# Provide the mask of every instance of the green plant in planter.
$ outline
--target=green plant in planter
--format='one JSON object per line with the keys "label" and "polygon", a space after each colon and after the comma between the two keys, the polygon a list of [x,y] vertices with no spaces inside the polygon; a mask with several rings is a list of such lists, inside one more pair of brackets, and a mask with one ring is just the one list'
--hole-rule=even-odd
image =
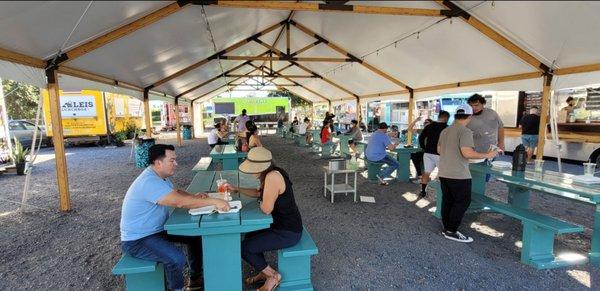
{"label": "green plant in planter", "polygon": [[137,126],[134,120],[128,120],[125,125],[125,129],[124,130],[126,134],[126,137],[130,139],[133,138],[136,133],[138,133],[139,128]]}
{"label": "green plant in planter", "polygon": [[29,151],[29,149],[24,148],[20,142],[17,138],[14,138],[14,146],[12,150],[11,157],[11,158],[15,164],[17,170],[17,174],[19,175],[23,175],[26,161],[26,157]]}
{"label": "green plant in planter", "polygon": [[116,145],[119,146],[123,146],[124,144],[123,140],[127,139],[127,133],[124,131],[119,131],[121,132],[116,132],[114,135],[114,140]]}

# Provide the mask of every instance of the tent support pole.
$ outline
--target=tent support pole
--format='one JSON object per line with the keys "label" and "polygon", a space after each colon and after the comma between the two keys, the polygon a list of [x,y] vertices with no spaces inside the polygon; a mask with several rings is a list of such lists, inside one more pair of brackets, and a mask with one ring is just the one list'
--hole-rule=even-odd
{"label": "tent support pole", "polygon": [[194,135],[195,128],[194,124],[195,126],[194,119],[195,121],[194,107],[194,103],[192,102],[190,102],[190,117],[192,128],[192,133],[191,131],[192,139],[196,138],[195,137],[195,133]]}
{"label": "tent support pole", "polygon": [[176,131],[177,143],[180,148],[182,146],[181,129],[180,122],[180,118],[179,101],[178,103],[179,98],[177,96],[175,99],[174,111],[175,115]]}
{"label": "tent support pole", "polygon": [[[414,96],[414,90],[410,89],[409,88],[408,117],[408,124],[412,123],[414,119],[414,109],[415,105]],[[408,144],[412,144],[413,137],[413,133],[412,130],[408,130],[407,133],[407,142]]]}
{"label": "tent support pole", "polygon": [[544,74],[543,78],[543,82],[542,97],[540,114],[539,135],[539,139],[537,148],[536,153],[536,159],[543,159],[544,148],[546,137],[550,103],[551,86],[552,80],[553,75],[549,74]]}
{"label": "tent support pole", "polygon": [[151,136],[152,138],[152,118],[149,103],[149,88],[145,88],[143,93],[144,113],[145,122],[146,130],[146,137],[150,138]]}
{"label": "tent support pole", "polygon": [[51,120],[52,136],[54,146],[57,178],[57,183],[59,195],[59,210],[62,212],[67,212],[71,210],[67,165],[65,151],[62,121],[60,99],[60,90],[58,82],[58,73],[54,65],[46,70],[46,75],[48,80],[47,87],[49,98],[49,104]]}

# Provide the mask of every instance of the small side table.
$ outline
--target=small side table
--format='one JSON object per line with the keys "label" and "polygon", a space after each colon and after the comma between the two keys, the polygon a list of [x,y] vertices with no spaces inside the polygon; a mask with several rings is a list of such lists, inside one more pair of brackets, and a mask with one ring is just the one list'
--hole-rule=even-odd
{"label": "small side table", "polygon": [[[324,169],[324,197],[326,197],[328,190],[331,194],[331,203],[335,202],[334,201],[334,194],[339,193],[346,193],[344,194],[353,193],[354,195],[354,202],[358,201],[357,200],[357,176],[358,170],[349,169],[343,170],[331,170],[327,167],[323,167]],[[335,184],[335,174],[345,174],[345,183],[341,184]],[[352,186],[349,182],[349,175],[353,173],[354,175],[354,180]],[[328,178],[329,174],[332,177],[328,185]]]}

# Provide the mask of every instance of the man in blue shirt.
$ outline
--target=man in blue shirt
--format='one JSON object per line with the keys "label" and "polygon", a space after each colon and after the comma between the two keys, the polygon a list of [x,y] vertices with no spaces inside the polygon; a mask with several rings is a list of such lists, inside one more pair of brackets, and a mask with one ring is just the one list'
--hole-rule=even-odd
{"label": "man in blue shirt", "polygon": [[386,150],[394,150],[399,143],[400,142],[393,143],[387,133],[388,125],[384,122],[378,124],[379,129],[372,134],[369,138],[367,147],[365,151],[365,155],[368,160],[372,162],[380,162],[386,164],[388,167],[383,167],[377,178],[379,179],[380,185],[389,185],[384,179],[390,177],[391,173],[399,167],[398,161],[389,155],[388,155]]}
{"label": "man in blue shirt", "polygon": [[183,290],[184,286],[183,272],[186,264],[186,255],[172,243],[177,242],[187,244],[190,261],[190,279],[186,290],[197,290],[202,288],[202,252],[201,237],[169,236],[164,229],[164,225],[168,217],[170,207],[177,207],[189,209],[212,205],[221,210],[229,210],[229,205],[225,200],[208,198],[204,192],[196,195],[175,188],[168,178],[174,175],[177,165],[175,152],[173,145],[156,144],[149,149],[149,160],[150,166],[139,175],[129,188],[123,201],[120,225],[121,238],[123,251],[137,258],[159,262],[164,264],[169,290]]}

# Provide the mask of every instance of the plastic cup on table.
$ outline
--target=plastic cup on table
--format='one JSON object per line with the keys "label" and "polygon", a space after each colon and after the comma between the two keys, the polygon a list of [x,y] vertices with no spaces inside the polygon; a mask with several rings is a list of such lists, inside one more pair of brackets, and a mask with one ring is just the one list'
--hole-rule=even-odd
{"label": "plastic cup on table", "polygon": [[594,176],[596,165],[596,163],[586,162],[588,163],[583,163],[584,169],[584,175],[587,176]]}
{"label": "plastic cup on table", "polygon": [[217,190],[225,199],[223,200],[227,200],[227,180],[225,179],[218,179],[219,180],[216,180],[217,186]]}
{"label": "plastic cup on table", "polygon": [[543,170],[544,160],[539,159],[535,159],[537,160],[534,160],[534,170],[537,172],[542,172]]}

